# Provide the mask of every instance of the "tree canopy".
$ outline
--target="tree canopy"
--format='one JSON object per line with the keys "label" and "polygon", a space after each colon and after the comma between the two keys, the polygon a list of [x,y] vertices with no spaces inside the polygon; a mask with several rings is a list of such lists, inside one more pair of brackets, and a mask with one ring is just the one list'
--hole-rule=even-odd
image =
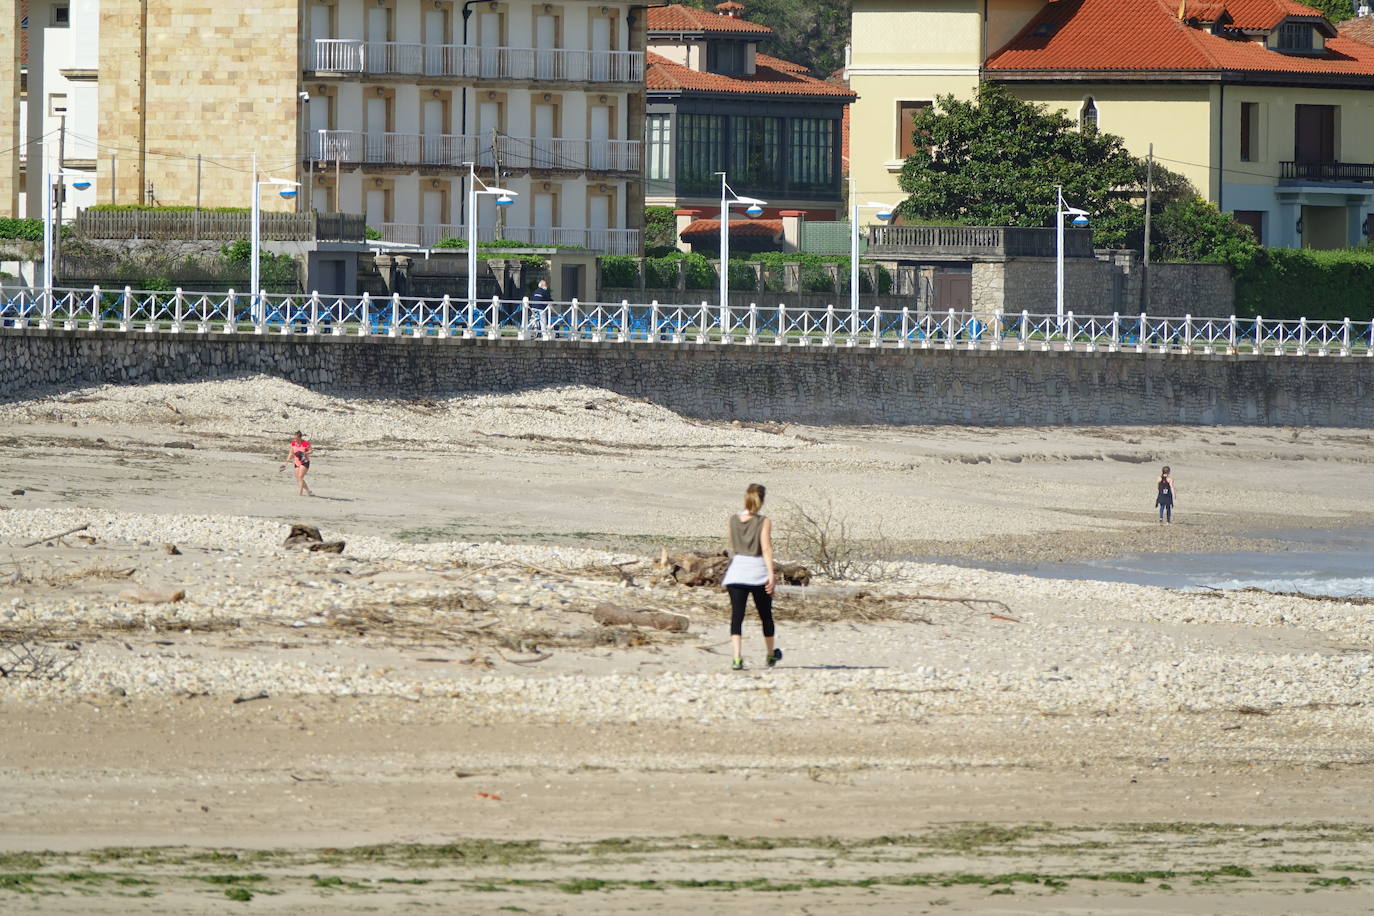
{"label": "tree canopy", "polygon": [[997,84],[982,83],[973,101],[945,95],[912,119],[917,150],[903,164],[899,183],[908,196],[897,212],[911,222],[936,221],[970,225],[1053,226],[1056,212],[1055,186],[1062,186],[1066,204],[1088,211],[1096,246],[1114,247],[1126,244],[1144,221],[1140,209],[1130,199],[1131,191],[1143,178],[1142,162],[1129,154],[1119,136],[1082,129],[1062,113],[1018,99]]}
{"label": "tree canopy", "polygon": [[[809,67],[815,74],[825,77],[844,65],[844,49],[850,40],[850,0],[834,3],[823,0],[746,0],[744,16],[751,21],[770,27],[775,33],[759,46],[763,53]],[[686,4],[711,10],[719,0],[682,0]]]}

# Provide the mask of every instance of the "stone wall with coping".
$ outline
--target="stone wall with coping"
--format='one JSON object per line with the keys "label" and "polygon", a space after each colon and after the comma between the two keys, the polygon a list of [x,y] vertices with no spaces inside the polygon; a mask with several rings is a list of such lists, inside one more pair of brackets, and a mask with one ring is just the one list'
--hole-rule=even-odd
{"label": "stone wall with coping", "polygon": [[232,335],[2,329],[0,333],[0,399],[106,383],[187,382],[265,373],[348,397],[426,396],[515,391],[545,386],[588,385],[647,399],[695,418],[823,424],[975,424],[979,425],[1108,424],[1252,424],[1374,427],[1374,375],[1366,358],[1245,356],[882,349],[675,344]]}
{"label": "stone wall with coping", "polygon": [[[1064,310],[1083,315],[1138,314],[1141,310],[1142,267],[1135,252],[1113,252],[1107,257],[1092,259],[1065,259]],[[1228,318],[1234,311],[1234,286],[1228,266],[1220,264],[1180,263],[1152,263],[1149,272],[1150,295],[1149,314],[1165,317],[1199,316]],[[1017,258],[1002,262],[973,264],[974,308],[978,311],[995,311],[994,303],[1000,299],[1007,313],[1054,313],[1056,296],[1056,263],[1054,258]]]}

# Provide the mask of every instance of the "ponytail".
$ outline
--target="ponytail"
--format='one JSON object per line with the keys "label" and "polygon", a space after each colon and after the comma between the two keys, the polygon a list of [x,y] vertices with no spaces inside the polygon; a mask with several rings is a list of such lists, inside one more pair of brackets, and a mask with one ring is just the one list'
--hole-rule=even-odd
{"label": "ponytail", "polygon": [[744,507],[746,511],[756,514],[761,508],[764,502],[766,494],[766,489],[764,485],[755,483],[749,485],[746,491],[744,499]]}

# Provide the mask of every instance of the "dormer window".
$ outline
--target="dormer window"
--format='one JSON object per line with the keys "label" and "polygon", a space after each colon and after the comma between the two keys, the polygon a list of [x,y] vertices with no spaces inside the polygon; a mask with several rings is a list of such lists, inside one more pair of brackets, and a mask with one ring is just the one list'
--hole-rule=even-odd
{"label": "dormer window", "polygon": [[709,72],[732,76],[744,75],[746,71],[746,47],[744,42],[724,41],[711,41],[708,46],[707,68]]}
{"label": "dormer window", "polygon": [[1280,51],[1291,52],[1309,52],[1314,50],[1314,30],[1312,26],[1304,23],[1293,23],[1289,22],[1279,25],[1276,48]]}
{"label": "dormer window", "polygon": [[1092,97],[1086,97],[1080,112],[1080,131],[1085,134],[1094,135],[1098,132],[1098,110]]}

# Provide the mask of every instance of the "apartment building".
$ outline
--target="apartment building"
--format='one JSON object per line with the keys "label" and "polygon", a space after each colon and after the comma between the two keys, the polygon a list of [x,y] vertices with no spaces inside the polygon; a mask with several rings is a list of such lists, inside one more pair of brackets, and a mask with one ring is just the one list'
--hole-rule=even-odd
{"label": "apartment building", "polygon": [[[96,9],[90,35],[97,54],[96,196],[106,202],[245,207],[251,199],[253,175],[300,180],[303,190],[293,202],[264,194],[264,209],[309,208],[361,212],[385,240],[427,246],[445,236],[466,235],[467,165],[474,162],[483,181],[519,192],[514,205],[498,210],[492,197],[479,196],[478,237],[581,246],[598,252],[629,253],[639,251],[644,197],[639,176],[643,122],[643,26],[631,4],[599,2],[540,3],[476,0],[258,0],[250,5],[212,4],[204,0],[69,0]],[[16,0],[0,0],[0,21],[19,17]],[[0,70],[18,88],[20,66]],[[18,164],[0,160],[0,181]],[[6,121],[0,117],[0,149],[7,147]],[[48,65],[32,58],[29,70]]]}
{"label": "apartment building", "polygon": [[850,81],[861,98],[852,110],[852,170],[862,194],[900,196],[897,177],[912,144],[911,117],[944,93],[969,98],[981,80],[997,81],[1022,98],[1062,110],[1084,128],[1121,135],[1132,153],[1143,158],[1151,144],[1160,163],[1188,178],[1203,196],[1252,227],[1265,245],[1332,249],[1365,241],[1374,229],[1374,29],[1357,21],[1338,30],[1317,10],[1289,0],[952,0],[948,2],[854,0]]}

